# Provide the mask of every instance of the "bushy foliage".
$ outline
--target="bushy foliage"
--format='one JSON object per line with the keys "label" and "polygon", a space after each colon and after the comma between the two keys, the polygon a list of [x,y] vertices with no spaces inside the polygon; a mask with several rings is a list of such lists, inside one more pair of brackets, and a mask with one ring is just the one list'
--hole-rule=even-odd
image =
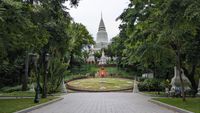
{"label": "bushy foliage", "polygon": [[[89,33],[84,25],[77,23],[73,22],[73,21],[69,14],[65,9],[68,8],[63,4],[66,2],[70,2],[72,7],[73,6],[77,7],[79,0],[39,0],[39,4],[33,0],[0,0],[0,76],[0,87],[9,86],[7,85],[13,86],[21,84],[27,87],[22,87],[23,90],[27,90],[28,77],[29,75],[24,73],[28,72],[28,68],[24,69],[29,63],[29,73],[30,75],[30,69],[34,76],[35,75],[39,74],[43,80],[46,72],[46,65],[45,56],[48,52],[51,58],[49,66],[50,74],[48,80],[51,81],[49,85],[49,92],[54,92],[58,89],[61,79],[67,74],[66,71],[69,65],[65,65],[70,63],[70,66],[83,61],[83,55],[82,51],[83,47],[89,44],[93,43],[93,38]],[[36,67],[31,63],[31,57],[28,57],[30,53],[37,53],[39,57],[37,63],[38,72],[37,74],[34,68]],[[44,80],[39,81],[43,82]],[[36,81],[30,80],[34,82]]]}
{"label": "bushy foliage", "polygon": [[61,86],[61,82],[62,83],[64,78],[69,72],[67,70],[68,64],[64,63],[61,62],[60,59],[54,58],[56,59],[52,59],[50,62],[49,72],[48,77],[48,84],[47,82],[48,86],[47,84],[48,88],[48,93],[54,93],[58,91],[60,86]]}
{"label": "bushy foliage", "polygon": [[[128,6],[120,16],[118,17],[122,22],[120,26],[120,31],[119,35],[113,38],[111,46],[116,53],[115,54],[118,58],[118,64],[127,65],[134,65],[135,71],[140,73],[144,73],[148,70],[151,70],[156,78],[171,79],[173,75],[173,70],[174,66],[177,66],[179,71],[183,67],[186,76],[188,77],[192,84],[192,88],[197,91],[198,82],[195,76],[199,76],[198,72],[200,63],[200,51],[199,53],[200,47],[200,31],[199,33],[200,26],[199,22],[200,12],[199,10],[200,2],[199,0],[161,0],[163,1],[155,0],[131,0]],[[182,82],[182,91],[184,88]]]}
{"label": "bushy foliage", "polygon": [[162,86],[161,81],[163,80],[155,79],[145,79],[144,81],[139,83],[138,86],[139,90],[142,91],[163,91],[165,87]]}

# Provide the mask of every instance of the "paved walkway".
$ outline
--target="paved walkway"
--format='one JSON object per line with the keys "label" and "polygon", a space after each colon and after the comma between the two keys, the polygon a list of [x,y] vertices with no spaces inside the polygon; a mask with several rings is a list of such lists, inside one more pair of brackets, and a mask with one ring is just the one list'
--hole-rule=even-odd
{"label": "paved walkway", "polygon": [[150,97],[138,94],[128,93],[72,93],[64,96],[63,95],[64,99],[58,102],[49,105],[31,112],[32,113],[175,113],[172,111],[154,104],[147,101],[151,98]]}

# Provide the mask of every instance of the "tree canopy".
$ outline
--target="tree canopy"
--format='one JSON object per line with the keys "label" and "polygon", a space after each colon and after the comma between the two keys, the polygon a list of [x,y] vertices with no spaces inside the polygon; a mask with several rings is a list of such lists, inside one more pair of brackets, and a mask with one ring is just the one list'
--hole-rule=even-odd
{"label": "tree canopy", "polygon": [[200,1],[198,0],[164,0],[160,1],[156,0],[130,0],[130,3],[123,13],[118,17],[122,22],[120,26],[120,33],[118,37],[113,38],[112,46],[118,58],[125,57],[121,60],[122,65],[134,65],[137,70],[138,74],[146,72],[153,72],[156,77],[162,78],[166,78],[170,79],[173,75],[173,67],[176,66],[180,69],[183,68],[186,75],[190,80],[192,84],[193,89],[197,91],[197,87],[198,79],[194,79],[200,75],[199,70],[200,65],[199,61],[200,55],[199,48],[199,38],[200,40],[199,29],[200,29],[199,22],[200,13],[199,9]]}
{"label": "tree canopy", "polygon": [[[74,64],[69,62],[79,62],[84,59],[82,50],[85,45],[94,43],[92,36],[89,33],[84,25],[77,23],[75,23],[67,10],[67,7],[63,4],[69,1],[72,7],[77,7],[79,0],[1,0],[0,3],[0,76],[0,87],[12,85],[16,85],[24,83],[25,87],[21,87],[25,90],[27,89],[28,79],[29,78],[33,79],[30,74],[35,71],[30,68],[32,67],[31,58],[29,58],[29,53],[36,53],[39,55],[38,64],[39,73],[42,77],[45,73],[45,56],[48,52],[50,54],[49,77],[49,81],[55,80],[59,83],[54,83],[59,85],[66,73],[68,66]],[[50,84],[53,82],[49,82],[50,89],[50,93],[56,90],[56,84],[54,88]],[[52,75],[56,75],[61,77],[53,78],[52,79]],[[26,64],[29,64],[29,72],[27,72],[27,68]],[[78,57],[73,57],[73,61],[71,56],[80,56]]]}

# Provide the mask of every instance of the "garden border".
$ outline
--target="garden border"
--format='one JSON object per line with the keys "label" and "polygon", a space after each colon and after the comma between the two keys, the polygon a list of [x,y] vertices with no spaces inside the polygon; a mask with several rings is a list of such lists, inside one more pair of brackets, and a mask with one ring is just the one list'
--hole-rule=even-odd
{"label": "garden border", "polygon": [[148,100],[148,101],[158,105],[166,108],[172,110],[176,112],[183,113],[195,113],[181,108],[179,108],[175,106],[170,105],[156,100],[150,99],[152,100]]}
{"label": "garden border", "polygon": [[41,108],[48,105],[59,101],[65,98],[59,97],[56,99],[52,99],[54,100],[44,103],[40,104],[27,108],[23,109],[19,111],[13,112],[16,113],[25,113],[30,112],[37,109]]}
{"label": "garden border", "polygon": [[[66,82],[66,88],[72,90],[73,91],[86,92],[119,92],[133,90],[133,86],[129,88],[120,89],[114,90],[100,90],[102,91],[98,90],[94,90],[80,89],[77,88],[69,85],[68,82],[81,79],[88,79],[86,78],[75,78],[77,79],[70,80]],[[123,79],[129,79],[127,78],[122,78],[118,77],[118,78]],[[133,80],[132,78],[131,80]]]}

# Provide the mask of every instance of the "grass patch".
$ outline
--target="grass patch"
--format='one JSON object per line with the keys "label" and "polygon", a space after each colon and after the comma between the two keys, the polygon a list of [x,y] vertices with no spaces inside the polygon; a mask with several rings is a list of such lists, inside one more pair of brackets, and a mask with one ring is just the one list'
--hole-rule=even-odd
{"label": "grass patch", "polygon": [[65,76],[64,80],[67,81],[77,78],[87,77],[85,76],[87,75],[77,74],[71,75],[73,74]]}
{"label": "grass patch", "polygon": [[[0,99],[0,113],[10,113],[18,111],[32,106],[39,105],[37,104],[35,104],[33,100],[33,98],[31,99]],[[41,98],[43,99],[40,99],[40,103],[38,104],[44,103],[52,100],[56,98],[57,97],[49,97],[45,99]]]}
{"label": "grass patch", "polygon": [[[96,66],[98,65],[90,64],[84,64],[80,66],[76,66],[71,69],[70,70],[70,74],[65,77],[66,82],[67,81],[75,78],[85,77],[86,74],[90,73],[95,74],[99,69],[100,71],[100,67]],[[111,74],[117,77],[133,78],[133,73],[129,72],[127,72],[121,68],[113,67],[105,67],[105,68],[109,74]]]}
{"label": "grass patch", "polygon": [[23,85],[18,85],[16,86],[7,86],[0,89],[0,91],[10,93],[8,92],[20,91],[22,86]]}
{"label": "grass patch", "polygon": [[164,103],[178,107],[184,109],[197,113],[200,113],[200,98],[186,98],[186,102],[184,102],[183,103],[182,98],[157,98],[154,100],[157,100]]}
{"label": "grass patch", "polygon": [[162,97],[166,96],[165,92],[160,92],[160,94],[157,93],[159,92],[153,91],[149,92],[143,92],[141,93],[147,94],[151,96],[158,96],[159,97],[160,96]]}
{"label": "grass patch", "polygon": [[70,68],[70,72],[66,77],[65,75],[65,79],[64,77],[65,81],[68,81],[73,79],[78,78],[86,77],[86,74],[89,73],[96,73],[98,71],[99,67],[93,64],[84,64],[80,66],[74,66],[71,70]]}
{"label": "grass patch", "polygon": [[97,72],[99,68],[99,67],[93,64],[84,64],[80,66],[75,66],[71,69],[70,70],[70,74],[75,75],[80,75],[78,74],[84,75],[88,73],[95,72]]}
{"label": "grass patch", "polygon": [[89,78],[87,79],[81,79],[68,82],[68,86],[69,85],[75,88],[76,89],[82,90],[99,91],[105,91],[116,90],[132,88],[133,86],[133,80],[117,78]]}
{"label": "grass patch", "polygon": [[1,93],[0,91],[0,96],[9,96],[22,97],[26,96],[29,97],[34,97],[35,96],[35,92],[21,91],[13,91],[15,92],[7,93],[3,92]]}
{"label": "grass patch", "polygon": [[114,67],[107,67],[105,68],[109,74],[116,74],[120,77],[124,77],[133,78],[132,73],[127,72],[124,70],[120,68]]}

